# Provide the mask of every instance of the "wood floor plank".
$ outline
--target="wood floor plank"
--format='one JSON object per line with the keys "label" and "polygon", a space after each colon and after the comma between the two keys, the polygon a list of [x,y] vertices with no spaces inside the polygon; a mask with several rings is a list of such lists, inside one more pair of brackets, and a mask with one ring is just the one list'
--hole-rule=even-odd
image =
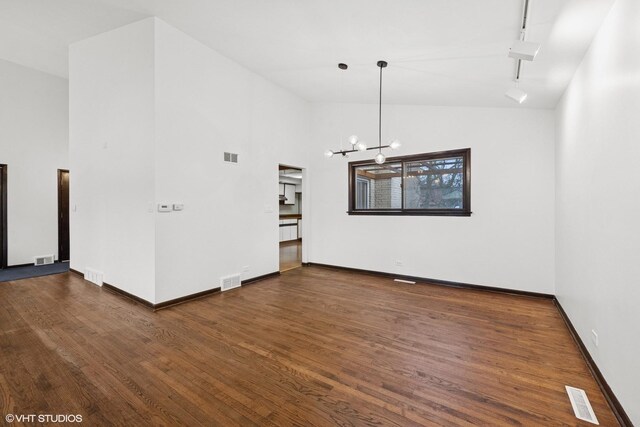
{"label": "wood floor plank", "polygon": [[218,425],[222,426],[367,425],[403,426],[532,425],[590,425],[575,419],[563,385],[585,388],[601,426],[618,425],[554,305],[549,300],[424,284],[401,284],[385,278],[318,267],[297,268],[251,286],[214,295],[156,312],[95,286],[70,273],[0,284],[0,407],[3,413],[81,414],[88,425]]}

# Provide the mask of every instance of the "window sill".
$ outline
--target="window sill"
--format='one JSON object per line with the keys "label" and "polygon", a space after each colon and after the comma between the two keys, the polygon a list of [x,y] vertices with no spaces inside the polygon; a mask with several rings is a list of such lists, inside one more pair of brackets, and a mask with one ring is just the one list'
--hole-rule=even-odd
{"label": "window sill", "polygon": [[359,210],[354,211],[347,211],[347,215],[365,215],[388,216],[445,216],[468,217],[472,216],[472,212],[468,211],[423,211],[415,210],[417,211],[384,210],[369,210],[365,211]]}

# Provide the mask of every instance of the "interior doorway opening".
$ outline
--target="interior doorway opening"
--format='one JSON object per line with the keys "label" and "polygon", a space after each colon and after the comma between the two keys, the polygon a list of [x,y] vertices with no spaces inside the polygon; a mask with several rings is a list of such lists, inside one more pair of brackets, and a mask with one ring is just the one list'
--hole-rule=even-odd
{"label": "interior doorway opening", "polygon": [[58,172],[58,261],[62,262],[69,261],[70,257],[70,244],[69,221],[69,170],[59,169]]}
{"label": "interior doorway opening", "polygon": [[302,169],[285,165],[279,165],[279,239],[279,269],[281,273],[302,266],[303,214],[302,202],[303,198],[303,173]]}

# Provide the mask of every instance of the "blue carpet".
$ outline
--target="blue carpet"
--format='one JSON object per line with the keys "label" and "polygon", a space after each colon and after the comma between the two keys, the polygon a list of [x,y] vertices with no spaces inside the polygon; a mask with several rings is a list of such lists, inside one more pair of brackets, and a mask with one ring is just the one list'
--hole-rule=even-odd
{"label": "blue carpet", "polygon": [[55,262],[57,263],[40,266],[36,266],[10,267],[0,271],[0,282],[12,281],[16,280],[62,273],[69,271],[69,262]]}

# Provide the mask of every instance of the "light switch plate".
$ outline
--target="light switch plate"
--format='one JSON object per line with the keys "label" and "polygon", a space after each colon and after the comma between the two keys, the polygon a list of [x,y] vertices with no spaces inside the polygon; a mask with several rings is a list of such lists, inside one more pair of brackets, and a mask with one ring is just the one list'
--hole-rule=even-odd
{"label": "light switch plate", "polygon": [[169,212],[173,209],[172,208],[170,204],[162,203],[160,204],[158,204],[158,212]]}
{"label": "light switch plate", "polygon": [[184,208],[184,204],[180,203],[177,203],[173,204],[173,210],[176,211],[182,211]]}

